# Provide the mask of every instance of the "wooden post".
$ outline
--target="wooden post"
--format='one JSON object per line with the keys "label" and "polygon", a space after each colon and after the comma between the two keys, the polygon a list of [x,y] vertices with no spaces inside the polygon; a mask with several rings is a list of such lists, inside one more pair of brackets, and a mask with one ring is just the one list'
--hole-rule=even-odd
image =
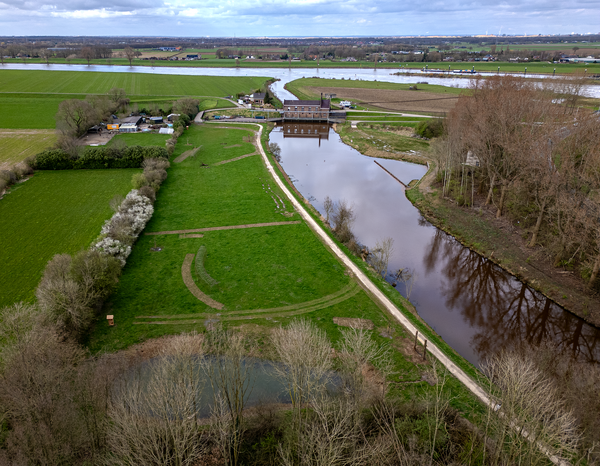
{"label": "wooden post", "polygon": [[424,348],[423,359],[426,360],[427,358],[427,340],[425,340],[424,343]]}
{"label": "wooden post", "polygon": [[107,317],[106,317],[108,321],[109,326],[114,326],[114,316],[112,315],[107,315]]}
{"label": "wooden post", "polygon": [[417,329],[415,336],[414,347],[415,352],[416,350],[418,339],[418,331]]}

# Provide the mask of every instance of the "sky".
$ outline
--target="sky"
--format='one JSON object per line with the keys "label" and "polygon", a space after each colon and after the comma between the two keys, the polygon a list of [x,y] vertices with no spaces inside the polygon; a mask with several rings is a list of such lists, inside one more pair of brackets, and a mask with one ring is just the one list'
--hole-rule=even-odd
{"label": "sky", "polygon": [[142,0],[0,0],[0,35],[115,36],[226,37],[359,36],[448,35],[500,34],[517,35],[592,33],[600,33],[600,1],[596,0],[481,0],[435,0],[427,1],[384,0]]}

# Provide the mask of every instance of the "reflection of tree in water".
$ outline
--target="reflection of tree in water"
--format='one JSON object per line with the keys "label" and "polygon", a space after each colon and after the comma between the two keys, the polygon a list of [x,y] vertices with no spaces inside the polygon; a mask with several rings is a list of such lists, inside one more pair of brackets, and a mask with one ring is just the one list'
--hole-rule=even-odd
{"label": "reflection of tree in water", "polygon": [[533,290],[478,254],[464,247],[450,236],[438,229],[424,259],[425,274],[435,271],[437,265],[446,279],[442,286],[442,295],[445,297],[447,308],[459,310],[467,321],[476,331],[471,343],[480,358],[483,359],[499,349],[515,346],[522,342],[537,344],[546,342],[571,351],[574,356],[588,362],[600,362],[600,331],[564,310],[550,300]]}

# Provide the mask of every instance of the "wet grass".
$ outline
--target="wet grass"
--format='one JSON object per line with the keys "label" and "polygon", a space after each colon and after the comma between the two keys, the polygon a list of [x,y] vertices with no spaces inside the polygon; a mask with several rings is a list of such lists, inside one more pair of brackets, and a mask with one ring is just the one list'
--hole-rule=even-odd
{"label": "wet grass", "polygon": [[2,223],[0,230],[0,243],[2,247],[2,266],[0,270],[0,308],[20,300],[33,301],[36,288],[46,264],[55,254],[74,253],[88,246],[99,235],[102,224],[112,213],[108,202],[117,194],[125,196],[131,188],[131,176],[139,170],[131,169],[113,170],[73,170],[37,172],[30,180],[14,186],[0,202],[0,216]]}

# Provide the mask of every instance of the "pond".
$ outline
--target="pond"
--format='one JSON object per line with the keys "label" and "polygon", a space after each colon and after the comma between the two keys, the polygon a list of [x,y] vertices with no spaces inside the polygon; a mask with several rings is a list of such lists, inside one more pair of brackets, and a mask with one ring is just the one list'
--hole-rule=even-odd
{"label": "pond", "polygon": [[387,236],[394,239],[394,249],[389,265],[390,272],[409,267],[416,275],[411,289],[400,281],[396,289],[410,299],[423,319],[459,354],[476,365],[493,352],[522,341],[534,343],[549,342],[585,361],[596,363],[600,360],[600,330],[587,324],[483,257],[463,246],[451,236],[428,223],[406,197],[402,185],[374,162],[379,163],[406,184],[423,176],[427,170],[425,166],[399,161],[367,157],[343,143],[337,133],[325,125],[317,131],[311,125],[299,130],[302,124],[293,123],[288,128],[278,127],[271,132],[270,140],[281,146],[281,164],[300,192],[324,215],[323,202],[327,195],[335,201],[345,200],[353,205],[356,216],[353,230],[359,242],[371,247]]}
{"label": "pond", "polygon": [[[291,399],[286,384],[278,375],[277,369],[286,369],[282,363],[251,357],[245,357],[242,362],[238,373],[246,375],[243,382],[245,407],[248,408],[265,404],[291,404]],[[196,365],[192,370],[200,376],[197,403],[199,417],[206,418],[211,415],[211,409],[214,403],[214,393],[209,376],[212,370],[217,371],[217,366],[225,367],[226,380],[233,380],[235,372],[234,365],[226,357],[206,355],[195,358],[192,363]],[[130,371],[124,381],[128,382],[139,381],[142,388],[146,385],[156,364],[160,364],[162,358],[153,358],[142,363]],[[328,371],[321,380],[325,385],[325,389],[331,394],[335,394],[342,383],[341,377],[335,371]],[[159,380],[164,381],[163,372]]]}

